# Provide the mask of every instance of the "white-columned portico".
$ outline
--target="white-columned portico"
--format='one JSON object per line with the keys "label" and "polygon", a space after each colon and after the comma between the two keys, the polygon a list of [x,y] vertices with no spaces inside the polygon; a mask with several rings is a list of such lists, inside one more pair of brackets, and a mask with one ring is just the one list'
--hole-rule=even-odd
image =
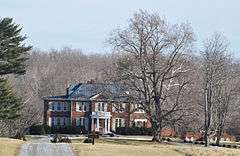
{"label": "white-columned portico", "polygon": [[92,120],[91,128],[93,132],[94,130],[97,131],[104,133],[109,133],[110,131],[110,120],[111,116],[110,112],[96,111],[98,112],[92,112],[91,118]]}

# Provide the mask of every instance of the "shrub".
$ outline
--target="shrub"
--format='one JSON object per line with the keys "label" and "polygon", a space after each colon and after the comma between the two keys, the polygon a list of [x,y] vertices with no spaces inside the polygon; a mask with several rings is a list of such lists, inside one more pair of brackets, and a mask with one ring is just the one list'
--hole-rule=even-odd
{"label": "shrub", "polygon": [[43,127],[45,131],[45,134],[50,134],[51,132],[51,127],[47,125],[44,124]]}
{"label": "shrub", "polygon": [[59,133],[64,134],[85,134],[88,132],[86,131],[84,126],[78,127],[68,126],[64,126],[66,127],[53,127],[51,128],[51,132],[55,134]]}
{"label": "shrub", "polygon": [[201,146],[202,145],[206,144],[204,142],[200,142]]}
{"label": "shrub", "polygon": [[84,143],[92,143],[92,138],[88,138],[84,140]]}
{"label": "shrub", "polygon": [[167,140],[168,142],[173,141],[169,138],[167,138]]}
{"label": "shrub", "polygon": [[152,135],[152,130],[151,128],[139,127],[117,127],[116,132],[117,134],[126,135]]}
{"label": "shrub", "polygon": [[45,131],[44,126],[42,125],[34,125],[30,127],[29,132],[31,135],[42,135],[46,134]]}
{"label": "shrub", "polygon": [[65,138],[61,138],[59,141],[59,142],[64,143],[71,143],[71,140],[67,137],[63,137]]}
{"label": "shrub", "polygon": [[231,145],[228,145],[225,147],[230,148],[231,148]]}

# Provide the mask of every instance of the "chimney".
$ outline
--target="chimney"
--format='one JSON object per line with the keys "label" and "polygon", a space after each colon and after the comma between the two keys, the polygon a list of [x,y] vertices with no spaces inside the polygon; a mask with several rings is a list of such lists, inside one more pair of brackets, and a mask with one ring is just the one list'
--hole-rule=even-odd
{"label": "chimney", "polygon": [[93,84],[95,82],[93,81],[95,80],[91,79],[87,81],[87,84]]}
{"label": "chimney", "polygon": [[68,80],[65,80],[65,84],[66,94],[68,97],[69,92],[68,88],[69,90],[69,87]]}

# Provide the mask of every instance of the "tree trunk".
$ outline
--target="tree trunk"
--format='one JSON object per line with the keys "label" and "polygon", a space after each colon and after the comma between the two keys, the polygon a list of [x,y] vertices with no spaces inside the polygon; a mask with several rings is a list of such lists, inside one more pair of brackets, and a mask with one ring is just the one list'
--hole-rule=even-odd
{"label": "tree trunk", "polygon": [[161,127],[159,126],[157,127],[156,127],[153,133],[154,133],[153,136],[152,141],[155,142],[161,142],[162,141],[161,134]]}
{"label": "tree trunk", "polygon": [[219,126],[217,133],[217,137],[216,144],[217,145],[219,146],[222,134],[223,128],[222,126]]}

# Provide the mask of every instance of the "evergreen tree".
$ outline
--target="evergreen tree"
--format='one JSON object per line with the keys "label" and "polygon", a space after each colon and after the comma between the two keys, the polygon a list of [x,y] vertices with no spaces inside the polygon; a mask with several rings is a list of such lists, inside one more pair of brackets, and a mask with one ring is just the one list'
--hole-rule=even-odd
{"label": "evergreen tree", "polygon": [[18,97],[13,93],[12,88],[6,79],[1,78],[0,81],[0,119],[13,119],[18,117],[19,115],[18,113],[20,109],[21,111],[22,106],[22,102],[21,98]]}
{"label": "evergreen tree", "polygon": [[23,42],[26,38],[27,37],[21,35],[21,32],[22,28],[17,24],[15,24],[11,18],[3,18],[0,22],[0,76],[8,74],[24,74],[26,66],[25,62],[27,58],[27,53],[31,48],[31,46],[26,46]]}
{"label": "evergreen tree", "polygon": [[0,118],[1,120],[8,119],[13,119],[19,116],[19,110],[21,110],[23,103],[21,99],[22,98],[17,97],[13,91],[5,75],[11,74],[15,74],[19,75],[25,73],[26,67],[25,61],[27,60],[27,54],[28,52],[31,48],[31,46],[26,46],[23,42],[26,38],[27,37],[21,35],[21,31],[22,29],[19,25],[15,24],[11,18],[3,18],[5,19],[0,19]]}

